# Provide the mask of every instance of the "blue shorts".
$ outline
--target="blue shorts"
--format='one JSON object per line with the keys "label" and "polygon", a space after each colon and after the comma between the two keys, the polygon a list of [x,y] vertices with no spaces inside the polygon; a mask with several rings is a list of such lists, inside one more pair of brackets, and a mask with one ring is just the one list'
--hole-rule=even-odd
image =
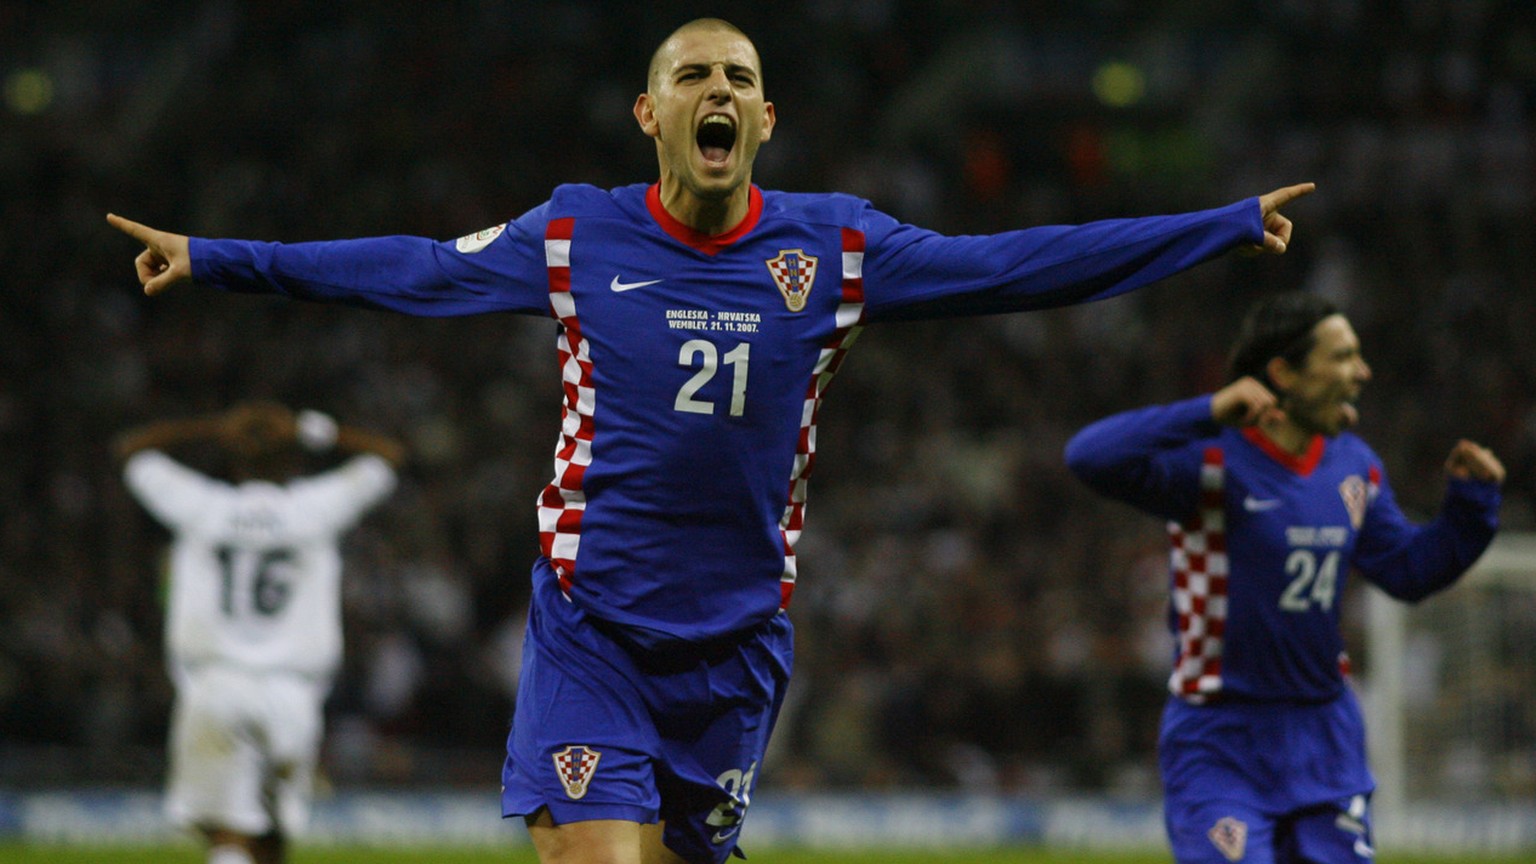
{"label": "blue shorts", "polygon": [[1166,811],[1166,826],[1175,860],[1179,864],[1311,864],[1371,864],[1375,860],[1367,795],[1361,795],[1278,817],[1235,802],[1217,800]]}
{"label": "blue shorts", "polygon": [[1334,701],[1317,704],[1228,702],[1194,707],[1170,698],[1164,713],[1159,744],[1166,828],[1178,864],[1283,864],[1301,862],[1320,864],[1365,864],[1373,859],[1369,800],[1375,784],[1366,765],[1363,722],[1354,694],[1346,688]]}
{"label": "blue shorts", "polygon": [[628,647],[623,634],[587,615],[564,595],[543,567],[536,571],[516,704],[502,776],[503,816],[528,816],[547,808],[555,824],[602,819],[665,824],[663,839],[670,850],[691,862],[722,862],[732,853],[789,680],[793,654],[793,628],[784,613],[731,642],[659,652]]}

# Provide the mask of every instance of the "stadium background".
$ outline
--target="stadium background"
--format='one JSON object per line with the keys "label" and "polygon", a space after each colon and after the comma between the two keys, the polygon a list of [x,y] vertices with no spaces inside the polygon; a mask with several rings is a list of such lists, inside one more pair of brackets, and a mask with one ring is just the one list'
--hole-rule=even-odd
{"label": "stadium background", "polygon": [[[1458,435],[1490,444],[1511,469],[1503,518],[1510,530],[1534,529],[1536,326],[1531,234],[1536,175],[1536,15],[1528,2],[1283,0],[1260,4],[1086,0],[1080,3],[835,0],[765,4],[448,2],[74,2],[0,2],[0,775],[2,792],[156,787],[171,693],[162,668],[157,562],[165,536],[125,494],[106,443],[126,426],[268,396],[399,434],[415,451],[400,492],[347,542],[347,664],[329,708],[326,774],[337,789],[490,788],[500,759],[535,534],[532,499],[547,477],[558,416],[551,324],[512,316],[436,321],[185,291],[147,301],[132,279],[133,244],[104,225],[107,210],[174,231],[292,241],[396,232],[451,238],[520,214],[565,180],[610,185],[655,179],[654,153],[628,114],[650,51],[673,25],[701,13],[727,16],[757,40],[780,123],[755,176],[766,187],[858,193],[905,220],[953,233],[1202,208],[1307,179],[1320,191],[1292,208],[1298,239],[1284,259],[1227,258],[1133,296],[1083,308],[1008,318],[873,328],[863,336],[823,415],[797,601],[798,675],[763,792],[915,790],[1145,800],[1156,792],[1151,750],[1167,657],[1159,527],[1127,509],[1095,500],[1062,469],[1059,449],[1075,428],[1112,410],[1189,395],[1219,384],[1225,346],[1242,307],[1261,291],[1303,286],[1335,296],[1352,315],[1376,374],[1363,402],[1362,432],[1383,456],[1405,509],[1426,518],[1439,503],[1441,459]],[[1437,764],[1450,794],[1517,803],[1536,799],[1536,704],[1498,705],[1502,735],[1520,744],[1515,769],[1489,779]]]}

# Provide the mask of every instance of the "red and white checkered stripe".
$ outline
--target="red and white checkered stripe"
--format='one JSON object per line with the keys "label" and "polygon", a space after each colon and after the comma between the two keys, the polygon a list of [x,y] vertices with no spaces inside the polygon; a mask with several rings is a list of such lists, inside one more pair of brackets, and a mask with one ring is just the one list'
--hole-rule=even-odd
{"label": "red and white checkered stripe", "polygon": [[1229,564],[1224,511],[1224,455],[1218,447],[1206,449],[1200,475],[1200,500],[1197,514],[1184,523],[1170,522],[1168,526],[1173,587],[1171,597],[1177,621],[1177,658],[1167,686],[1173,694],[1198,705],[1222,690],[1222,662],[1228,607]]}
{"label": "red and white checkered stripe", "polygon": [[570,251],[574,219],[564,218],[551,221],[547,227],[545,245],[552,313],[560,323],[557,344],[564,394],[560,435],[556,447],[554,477],[539,496],[538,511],[541,551],[553,564],[563,590],[568,590],[573,580],[580,537],[580,524],[587,504],[583,484],[584,472],[590,464],[595,396],[588,342],[584,339],[571,294]]}
{"label": "red and white checkered stripe", "polygon": [[787,607],[793,592],[797,571],[795,547],[803,527],[807,486],[814,462],[817,417],[824,394],[862,328],[864,309],[864,291],[862,275],[865,241],[863,232],[845,228],[842,233],[842,259],[841,300],[835,314],[836,330],[821,350],[803,402],[799,438],[788,490],[788,500],[780,524],[784,545],[784,569],[781,579],[781,608]]}

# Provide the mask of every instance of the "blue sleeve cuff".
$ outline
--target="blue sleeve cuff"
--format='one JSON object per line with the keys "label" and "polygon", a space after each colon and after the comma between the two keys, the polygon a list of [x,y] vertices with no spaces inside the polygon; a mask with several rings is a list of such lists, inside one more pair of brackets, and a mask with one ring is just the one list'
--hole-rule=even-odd
{"label": "blue sleeve cuff", "polygon": [[1451,477],[1448,481],[1446,497],[1448,501],[1459,501],[1483,511],[1496,511],[1502,502],[1502,490],[1499,484],[1475,479],[1466,479]]}
{"label": "blue sleeve cuff", "polygon": [[210,247],[211,241],[198,237],[189,237],[189,254],[191,261],[192,280],[199,285],[214,287],[222,287],[214,277],[213,260],[214,256]]}

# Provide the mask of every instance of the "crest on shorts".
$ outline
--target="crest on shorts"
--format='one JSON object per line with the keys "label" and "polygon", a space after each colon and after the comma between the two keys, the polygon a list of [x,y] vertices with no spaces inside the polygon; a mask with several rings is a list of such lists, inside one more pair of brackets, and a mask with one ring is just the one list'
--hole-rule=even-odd
{"label": "crest on shorts", "polygon": [[478,252],[490,245],[504,230],[504,225],[499,224],[459,238],[455,241],[455,248],[461,253],[473,253]]}
{"label": "crest on shorts", "polygon": [[559,777],[569,798],[575,800],[584,797],[602,754],[583,745],[573,745],[553,754],[553,760]]}
{"label": "crest on shorts", "polygon": [[799,312],[805,308],[808,296],[812,289],[818,265],[818,258],[808,255],[801,249],[781,250],[777,256],[765,262],[790,312]]}
{"label": "crest on shorts", "polygon": [[1364,480],[1359,475],[1350,475],[1340,483],[1339,491],[1348,512],[1352,526],[1357,530],[1361,527],[1368,502],[1368,489]]}
{"label": "crest on shorts", "polygon": [[1229,861],[1237,862],[1244,857],[1248,828],[1245,822],[1230,816],[1226,816],[1217,821],[1206,834],[1213,844]]}

